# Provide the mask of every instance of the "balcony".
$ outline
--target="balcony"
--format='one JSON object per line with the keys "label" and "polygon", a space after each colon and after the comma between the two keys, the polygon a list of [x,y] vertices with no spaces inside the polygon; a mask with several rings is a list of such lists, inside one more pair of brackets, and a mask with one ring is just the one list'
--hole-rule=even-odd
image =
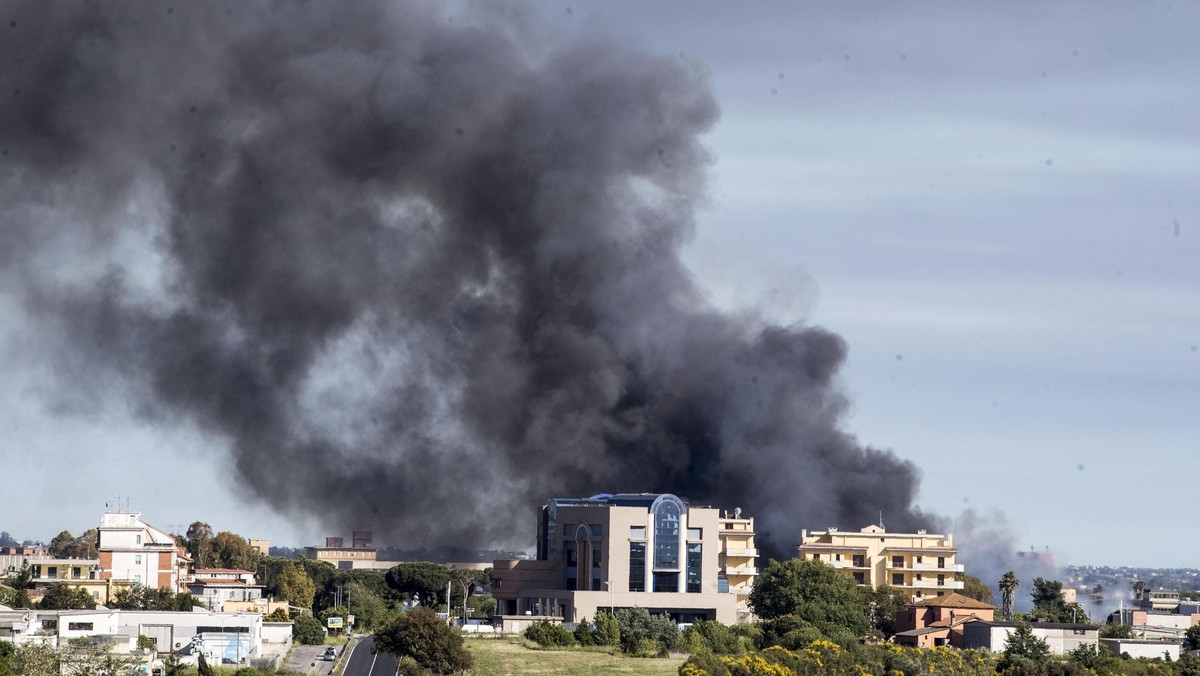
{"label": "balcony", "polygon": [[725,569],[724,574],[729,577],[738,576],[752,576],[758,574],[757,568],[750,566],[733,569]]}
{"label": "balcony", "polygon": [[851,561],[840,560],[842,561],[835,561],[827,562],[829,565],[837,569],[866,570],[870,570],[870,566],[866,565],[866,561],[861,565],[856,565]]}
{"label": "balcony", "polygon": [[758,550],[755,548],[731,548],[724,552],[727,557],[758,557]]}
{"label": "balcony", "polygon": [[953,572],[958,573],[965,572],[965,566],[962,564],[946,564],[940,567],[936,564],[924,563],[913,563],[910,570],[923,571],[946,572]]}
{"label": "balcony", "polygon": [[927,589],[953,589],[960,590],[964,588],[964,583],[961,581],[947,580],[940,584],[935,580],[915,580],[907,584],[894,584],[889,586],[900,588]]}

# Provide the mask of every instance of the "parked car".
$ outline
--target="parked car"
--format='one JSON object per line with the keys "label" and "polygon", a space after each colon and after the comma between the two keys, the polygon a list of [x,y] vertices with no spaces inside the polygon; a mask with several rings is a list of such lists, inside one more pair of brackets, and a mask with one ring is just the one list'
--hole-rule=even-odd
{"label": "parked car", "polygon": [[328,661],[335,661],[337,656],[336,649],[332,646],[327,646],[323,655],[323,660]]}

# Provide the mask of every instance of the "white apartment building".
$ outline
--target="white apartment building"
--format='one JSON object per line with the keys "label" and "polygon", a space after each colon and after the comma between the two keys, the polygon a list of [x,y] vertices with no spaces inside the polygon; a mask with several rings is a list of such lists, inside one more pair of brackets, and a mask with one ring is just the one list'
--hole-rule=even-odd
{"label": "white apartment building", "polygon": [[147,587],[170,590],[177,593],[186,591],[188,556],[171,535],[142,521],[138,512],[120,511],[105,511],[99,530],[99,569],[100,579],[127,584],[140,584]]}

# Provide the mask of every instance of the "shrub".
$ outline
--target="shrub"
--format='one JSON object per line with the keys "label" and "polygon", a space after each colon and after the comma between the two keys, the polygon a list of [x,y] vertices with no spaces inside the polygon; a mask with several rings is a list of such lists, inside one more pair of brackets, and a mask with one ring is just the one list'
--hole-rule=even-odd
{"label": "shrub", "polygon": [[575,645],[575,637],[561,625],[555,624],[542,620],[534,623],[524,631],[524,637],[546,647],[562,647]]}
{"label": "shrub", "polygon": [[595,644],[593,633],[585,617],[583,620],[577,623],[573,633],[575,641],[582,646],[590,646]]}
{"label": "shrub", "polygon": [[619,622],[614,615],[605,612],[597,613],[595,620],[595,626],[592,632],[592,640],[596,645],[609,646],[617,646],[620,642],[620,627]]}
{"label": "shrub", "polygon": [[678,646],[679,638],[678,625],[666,615],[652,615],[644,608],[618,610],[617,617],[620,630],[620,644],[622,651],[631,654],[645,654],[648,650],[647,641],[657,644],[656,654],[665,654]]}

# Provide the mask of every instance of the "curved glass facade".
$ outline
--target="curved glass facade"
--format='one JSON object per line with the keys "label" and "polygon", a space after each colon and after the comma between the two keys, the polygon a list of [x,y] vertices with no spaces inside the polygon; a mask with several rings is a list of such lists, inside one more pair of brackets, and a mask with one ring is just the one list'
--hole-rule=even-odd
{"label": "curved glass facade", "polygon": [[680,565],[680,532],[681,518],[685,509],[681,500],[673,495],[663,494],[651,505],[654,531],[654,570],[678,570]]}

